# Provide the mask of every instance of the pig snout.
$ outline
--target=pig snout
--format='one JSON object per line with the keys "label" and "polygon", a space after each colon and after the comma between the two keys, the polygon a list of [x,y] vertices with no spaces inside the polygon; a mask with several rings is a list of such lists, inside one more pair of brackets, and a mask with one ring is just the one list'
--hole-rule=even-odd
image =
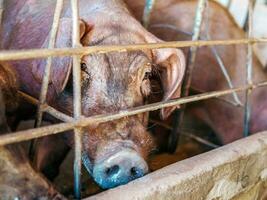
{"label": "pig snout", "polygon": [[98,161],[95,162],[93,167],[89,166],[90,164],[84,160],[85,167],[90,170],[88,171],[92,176],[98,185],[104,189],[114,188],[114,187],[125,184],[133,180],[141,177],[148,173],[148,166],[146,162],[135,150],[129,149],[123,149],[116,153],[111,155],[104,160]]}
{"label": "pig snout", "polygon": [[95,180],[101,187],[106,189],[115,187],[119,185],[125,184],[133,180],[141,177],[145,175],[148,171],[148,167],[146,163],[142,157],[138,155],[135,151],[131,150],[123,150],[111,156],[107,159],[104,161],[99,163],[95,163],[95,165],[93,171],[93,176]]}

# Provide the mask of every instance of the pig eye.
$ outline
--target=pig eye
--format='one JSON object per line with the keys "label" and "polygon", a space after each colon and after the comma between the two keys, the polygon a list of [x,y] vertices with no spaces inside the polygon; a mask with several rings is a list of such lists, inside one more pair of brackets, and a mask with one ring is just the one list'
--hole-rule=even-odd
{"label": "pig eye", "polygon": [[81,62],[81,71],[85,73],[90,77],[90,73],[88,71],[87,64],[83,62],[82,64]]}
{"label": "pig eye", "polygon": [[81,69],[82,71],[86,71],[87,70],[87,66],[86,63],[81,63]]}

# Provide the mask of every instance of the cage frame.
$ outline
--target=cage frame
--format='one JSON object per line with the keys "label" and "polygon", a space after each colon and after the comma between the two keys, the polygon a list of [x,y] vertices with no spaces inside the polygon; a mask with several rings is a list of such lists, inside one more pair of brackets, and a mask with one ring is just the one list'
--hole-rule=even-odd
{"label": "cage frame", "polygon": [[[26,59],[47,58],[47,62],[43,79],[39,100],[20,91],[21,97],[34,105],[38,106],[36,122],[36,128],[11,133],[0,136],[0,145],[5,145],[13,143],[20,142],[63,132],[69,130],[73,130],[75,139],[74,176],[75,198],[80,200],[81,196],[80,191],[81,186],[80,179],[81,171],[82,133],[82,128],[91,124],[98,124],[145,112],[152,111],[171,106],[183,105],[190,102],[194,102],[217,97],[242,91],[246,91],[245,110],[244,122],[245,126],[244,132],[244,136],[248,135],[250,115],[250,95],[252,90],[260,87],[267,86],[267,81],[255,84],[252,80],[252,56],[253,58],[252,45],[255,43],[267,43],[267,38],[253,38],[252,33],[253,0],[250,0],[248,15],[248,34],[247,38],[234,40],[212,40],[204,41],[199,39],[200,28],[205,5],[208,0],[198,0],[198,7],[196,11],[195,26],[194,36],[192,41],[179,41],[156,43],[143,44],[121,45],[98,46],[82,47],[80,43],[79,34],[79,0],[71,0],[72,20],[72,47],[58,48],[54,47],[60,16],[63,6],[64,0],[57,0],[55,9],[53,22],[50,34],[50,38],[48,47],[44,49],[12,50],[6,50],[0,51],[0,61],[22,60]],[[93,53],[98,53],[119,52],[148,49],[161,48],[173,48],[190,47],[192,54],[190,62],[189,72],[187,78],[191,76],[190,71],[193,67],[197,48],[203,46],[229,45],[246,44],[248,49],[247,56],[247,62],[246,85],[240,87],[203,93],[203,94],[188,96],[189,81],[184,88],[184,96],[180,98],[171,100],[158,102],[124,110],[118,112],[86,117],[82,116],[81,103],[81,91],[80,84],[81,80],[80,73],[81,73],[80,64],[81,57]],[[74,115],[73,117],[67,115],[46,104],[46,98],[52,62],[52,58],[61,56],[71,56],[73,59],[73,77],[74,99],[73,103]],[[43,113],[47,113],[62,121],[62,123],[40,127]],[[148,26],[150,13],[156,0],[147,0],[147,4],[150,8],[145,8],[145,26]],[[2,8],[2,0],[0,13],[2,18],[3,6]]]}

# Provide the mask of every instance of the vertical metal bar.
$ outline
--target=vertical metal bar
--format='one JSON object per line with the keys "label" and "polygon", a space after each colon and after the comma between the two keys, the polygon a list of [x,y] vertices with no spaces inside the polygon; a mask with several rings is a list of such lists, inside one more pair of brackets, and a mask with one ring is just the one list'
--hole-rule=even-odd
{"label": "vertical metal bar", "polygon": [[[252,91],[252,89],[250,88],[246,90],[245,104],[244,123],[244,133],[243,131],[244,137],[245,137],[249,135],[250,124],[251,106],[251,100],[250,96]],[[247,56],[246,75],[246,84],[248,85],[252,85],[253,83],[252,79],[253,67],[253,58],[252,45],[250,42],[247,46]],[[247,37],[250,38],[252,37],[253,31],[253,14],[254,0],[250,0],[249,2],[248,11],[248,28]]]}
{"label": "vertical metal bar", "polygon": [[[35,123],[35,127],[39,127],[41,125],[43,112],[43,107],[46,102],[46,98],[47,94],[49,81],[51,70],[52,61],[52,57],[48,57],[45,68],[44,75],[42,82],[41,91],[39,99],[39,103],[38,107],[37,116]],[[48,49],[51,49],[55,47],[55,43],[59,22],[64,0],[57,0],[55,9],[54,13],[54,17],[50,35],[50,39],[48,45]]]}
{"label": "vertical metal bar", "polygon": [[[46,104],[46,100],[48,88],[52,62],[52,58],[50,55],[47,60],[45,68],[44,75],[42,81],[41,92],[40,92],[38,108],[37,109],[37,113],[35,122],[34,127],[38,127],[41,126],[42,119],[45,105]],[[60,17],[62,11],[64,0],[57,0],[56,3],[53,20],[51,29],[50,34],[50,38],[48,44],[48,49],[53,49],[55,46],[56,37],[58,29]],[[35,150],[36,140],[30,141],[29,154],[30,159],[33,159],[34,154]]]}
{"label": "vertical metal bar", "polygon": [[[74,154],[75,152],[74,165],[74,195],[76,199],[81,199],[81,183],[80,179],[81,173],[81,162],[82,140],[82,130],[79,128],[75,128],[74,131],[74,139],[75,147]],[[79,56],[73,56],[73,81],[74,95],[73,93],[74,99],[73,107],[74,111],[74,116],[75,120],[79,120],[81,116],[81,71],[80,67],[81,57]],[[79,0],[71,0],[72,16],[73,23],[72,24],[73,28],[72,37],[72,48],[76,48],[81,46],[80,41],[79,15]]]}
{"label": "vertical metal bar", "polygon": [[[175,152],[177,145],[179,141],[180,130],[182,125],[183,118],[186,105],[182,105],[180,109],[180,110],[175,111],[174,121],[173,122],[174,126],[169,138],[168,151],[172,153]],[[192,73],[195,63],[197,48],[196,46],[192,46],[194,47],[190,47],[190,48],[187,65],[186,69],[185,76],[182,88],[182,92],[181,96],[183,97],[188,96],[191,83]],[[207,0],[199,0],[197,6],[195,20],[194,24],[192,40],[195,41],[199,39],[201,30],[201,26],[202,24],[204,11],[207,4]]]}
{"label": "vertical metal bar", "polygon": [[4,0],[0,0],[0,25],[2,22],[2,17],[4,9]]}
{"label": "vertical metal bar", "polygon": [[228,2],[226,6],[228,10],[229,10],[232,4],[232,0],[228,0]]}
{"label": "vertical metal bar", "polygon": [[250,20],[249,17],[250,13],[249,15],[250,10],[249,12],[250,8],[252,11],[252,13],[255,7],[256,3],[257,0],[249,0],[248,7],[248,9],[246,15],[245,21],[243,27],[244,31],[248,31],[249,21]]}
{"label": "vertical metal bar", "polygon": [[146,0],[145,8],[144,9],[142,21],[145,28],[149,28],[148,27],[150,20],[151,13],[156,0]]}

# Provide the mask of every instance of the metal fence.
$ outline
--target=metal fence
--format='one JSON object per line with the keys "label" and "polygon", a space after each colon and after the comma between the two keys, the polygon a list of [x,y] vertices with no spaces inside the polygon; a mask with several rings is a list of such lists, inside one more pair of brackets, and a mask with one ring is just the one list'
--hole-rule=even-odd
{"label": "metal fence", "polygon": [[[75,137],[75,159],[74,163],[75,197],[80,200],[80,191],[81,157],[82,144],[81,140],[82,134],[82,128],[91,124],[96,124],[110,121],[145,112],[152,111],[171,106],[184,105],[187,103],[213,98],[229,94],[236,95],[236,92],[242,91],[246,91],[246,98],[244,122],[245,124],[244,135],[248,136],[250,113],[250,94],[253,89],[260,87],[267,86],[267,81],[255,85],[252,81],[252,44],[267,42],[267,39],[252,38],[252,17],[254,0],[250,1],[248,20],[248,37],[243,39],[233,40],[219,40],[205,41],[199,40],[200,30],[203,14],[208,0],[199,0],[195,20],[192,41],[164,42],[160,43],[104,46],[98,46],[82,47],[80,43],[79,34],[79,25],[78,0],[71,0],[72,14],[72,42],[72,47],[68,48],[55,48],[55,39],[59,23],[60,15],[65,0],[57,0],[48,49],[35,49],[19,51],[0,51],[0,61],[29,59],[38,58],[47,58],[47,62],[39,100],[36,99],[24,93],[20,92],[21,96],[29,102],[38,106],[38,112],[36,122],[36,128],[28,130],[20,131],[5,135],[0,136],[0,145],[5,145],[28,140],[59,133],[69,130],[74,130]],[[82,114],[81,109],[81,77],[80,60],[82,56],[94,53],[118,52],[158,48],[179,48],[182,47],[190,47],[190,58],[186,70],[185,83],[182,89],[182,98],[145,105],[113,113],[93,116],[85,118]],[[188,93],[191,80],[192,70],[194,66],[197,48],[202,46],[229,45],[246,44],[248,48],[247,61],[247,85],[236,88],[231,87],[227,90],[210,92],[192,96],[188,96]],[[74,114],[73,118],[53,108],[46,103],[46,98],[49,80],[49,75],[51,70],[52,58],[61,56],[73,56],[73,72],[74,104],[73,103]],[[51,125],[44,127],[39,127],[42,121],[42,115],[45,112],[64,122],[55,125]],[[147,2],[143,18],[146,26],[149,24],[149,19],[150,13],[153,8],[154,0],[147,0]],[[183,114],[184,106],[182,106],[182,111],[179,117],[180,119],[177,127],[172,134],[175,145],[178,139],[177,132],[179,132],[179,127]]]}

